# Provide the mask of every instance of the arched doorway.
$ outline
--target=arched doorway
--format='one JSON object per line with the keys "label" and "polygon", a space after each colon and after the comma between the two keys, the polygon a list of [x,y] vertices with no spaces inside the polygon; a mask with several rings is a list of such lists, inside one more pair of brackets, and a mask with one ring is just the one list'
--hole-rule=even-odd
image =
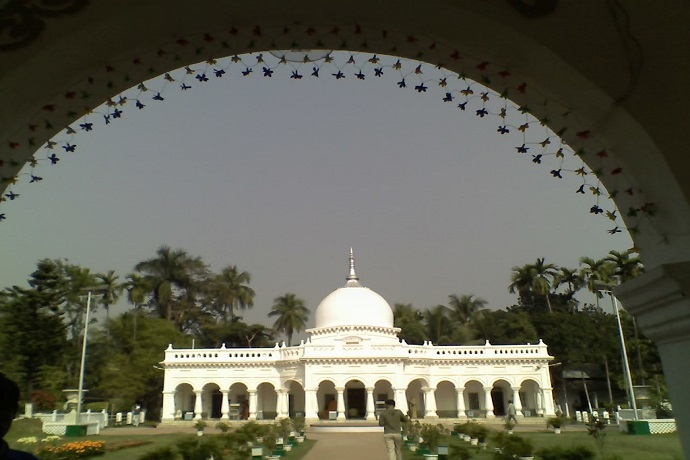
{"label": "arched doorway", "polygon": [[305,392],[303,387],[298,381],[291,380],[285,383],[288,390],[288,415],[291,419],[297,416],[305,417]]}
{"label": "arched doorway", "polygon": [[464,397],[466,411],[466,417],[473,418],[481,417],[486,415],[485,394],[484,385],[480,382],[476,380],[471,380],[465,383],[464,388],[465,388],[463,397]]}
{"label": "arched doorway", "polygon": [[228,395],[229,401],[229,417],[231,420],[248,419],[249,415],[248,404],[249,406],[249,400],[248,389],[245,383],[235,382],[230,386]]}
{"label": "arched doorway", "polygon": [[222,407],[222,400],[223,396],[218,385],[214,383],[211,383],[204,385],[202,395],[202,418],[220,419],[222,415],[221,409]]}
{"label": "arched doorway", "polygon": [[267,420],[276,419],[278,415],[278,410],[277,406],[278,400],[276,390],[273,384],[268,382],[264,382],[257,386],[257,405],[256,418],[260,420]]}
{"label": "arched doorway", "polygon": [[494,415],[497,417],[503,417],[507,415],[508,401],[512,399],[512,392],[510,383],[504,380],[498,380],[493,383],[493,387],[491,390],[491,397],[494,409]]}
{"label": "arched doorway", "polygon": [[337,407],[338,403],[338,396],[334,382],[328,380],[324,380],[319,383],[317,390],[317,399],[318,415],[320,419],[335,419],[338,415],[338,411]]}
{"label": "arched doorway", "polygon": [[406,397],[408,401],[408,406],[412,418],[424,418],[426,410],[426,397],[427,393],[422,389],[428,387],[428,382],[423,379],[416,379],[408,384],[406,392]]}
{"label": "arched doorway", "polygon": [[367,395],[364,383],[359,380],[349,380],[345,386],[345,408],[346,418],[351,419],[364,419],[366,415],[366,409]]}
{"label": "arched doorway", "polygon": [[519,391],[521,407],[522,407],[522,412],[525,417],[535,417],[543,413],[543,405],[541,405],[541,396],[540,385],[535,380],[528,379],[521,382]]}
{"label": "arched doorway", "polygon": [[438,383],[436,389],[435,394],[437,409],[437,413],[440,418],[457,418],[458,411],[457,404],[457,394],[455,384],[449,381],[445,380]]}
{"label": "arched doorway", "polygon": [[186,383],[178,385],[175,389],[175,394],[174,398],[175,402],[175,419],[193,419],[196,396],[191,385]]}

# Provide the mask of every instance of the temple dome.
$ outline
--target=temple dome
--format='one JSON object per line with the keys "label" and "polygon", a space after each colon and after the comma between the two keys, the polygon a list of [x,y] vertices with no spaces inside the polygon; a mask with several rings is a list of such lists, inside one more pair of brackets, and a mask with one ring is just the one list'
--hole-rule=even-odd
{"label": "temple dome", "polygon": [[324,298],[315,311],[315,328],[321,328],[343,326],[370,326],[390,328],[394,327],[393,311],[387,301],[380,295],[372,290],[361,285],[354,269],[354,258],[351,249],[350,260],[350,272],[345,286],[337,289]]}

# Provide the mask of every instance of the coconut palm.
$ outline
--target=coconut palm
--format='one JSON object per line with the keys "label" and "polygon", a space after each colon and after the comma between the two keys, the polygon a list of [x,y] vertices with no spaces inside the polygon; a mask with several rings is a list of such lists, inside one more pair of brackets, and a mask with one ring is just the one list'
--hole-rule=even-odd
{"label": "coconut palm", "polygon": [[544,297],[550,313],[552,309],[550,298],[551,287],[558,272],[558,268],[555,264],[545,263],[545,258],[538,258],[534,264],[529,264],[522,267],[512,267],[511,283],[508,290],[512,293],[517,292],[522,299],[530,294]]}
{"label": "coconut palm", "polygon": [[118,301],[124,287],[119,283],[117,281],[119,277],[115,274],[114,270],[110,270],[104,274],[96,274],[95,276],[99,284],[99,295],[101,296],[98,302],[105,309],[106,315],[105,325],[106,339],[106,351],[109,351],[110,338],[109,327],[109,319],[110,307]]}
{"label": "coconut palm", "polygon": [[286,293],[285,295],[275,298],[273,308],[268,314],[269,317],[277,317],[273,327],[277,332],[285,334],[288,346],[291,346],[292,337],[294,332],[300,332],[305,329],[310,313],[309,309],[305,308],[304,301],[292,293]]}
{"label": "coconut palm", "polygon": [[603,260],[612,265],[613,270],[613,274],[617,279],[618,283],[622,283],[634,278],[643,273],[644,269],[639,256],[629,249],[629,250],[622,252],[611,250],[607,256],[605,256]]}
{"label": "coconut palm", "polygon": [[443,305],[437,305],[426,310],[423,314],[427,329],[427,335],[430,341],[436,344],[446,344],[451,341],[452,331],[452,326],[449,317],[451,310],[447,307]]}
{"label": "coconut palm", "polygon": [[189,304],[189,297],[196,292],[195,285],[207,276],[208,272],[207,267],[199,257],[191,257],[185,250],[172,250],[167,246],[162,246],[156,252],[157,256],[139,263],[135,267],[135,271],[143,274],[143,279],[150,289],[153,307],[160,317],[173,321],[178,327],[182,327],[184,312],[174,312],[175,301],[182,298]]}
{"label": "coconut palm", "polygon": [[129,273],[126,280],[122,285],[122,288],[127,292],[127,301],[134,306],[133,335],[133,341],[136,341],[137,327],[137,320],[140,308],[146,300],[147,293],[151,290],[145,279],[137,273]]}
{"label": "coconut palm", "polygon": [[237,266],[232,265],[224,268],[221,273],[212,278],[208,288],[208,293],[212,298],[212,302],[215,311],[221,321],[233,320],[236,310],[245,310],[254,306],[253,300],[256,292],[248,285],[251,281],[251,274],[246,271],[239,271]]}
{"label": "coconut palm", "polygon": [[406,304],[396,303],[393,308],[394,320],[394,326],[401,329],[399,336],[400,338],[410,344],[421,344],[428,338],[424,326],[424,318],[422,312],[412,306],[412,304]]}
{"label": "coconut palm", "polygon": [[477,297],[473,294],[458,296],[454,294],[449,296],[450,318],[455,321],[463,325],[468,325],[472,320],[476,313],[484,309],[488,301],[480,297]]}
{"label": "coconut palm", "polygon": [[585,282],[588,290],[596,295],[596,304],[599,309],[599,300],[602,296],[597,285],[598,282],[607,284],[611,282],[615,268],[611,262],[604,259],[596,260],[589,257],[581,257],[579,261],[581,266],[580,271],[579,269],[580,276]]}

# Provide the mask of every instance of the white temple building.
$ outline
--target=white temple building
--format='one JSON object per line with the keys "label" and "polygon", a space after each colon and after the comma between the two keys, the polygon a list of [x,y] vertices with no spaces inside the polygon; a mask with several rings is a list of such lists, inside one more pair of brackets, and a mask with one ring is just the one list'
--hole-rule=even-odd
{"label": "white temple building", "polygon": [[247,348],[175,349],[169,345],[162,364],[165,369],[161,422],[206,418],[228,420],[247,418],[251,420],[272,419],[303,415],[308,421],[357,419],[374,420],[376,411],[385,399],[392,398],[403,412],[410,411],[421,419],[437,419],[492,418],[505,415],[509,399],[513,400],[519,416],[529,417],[554,415],[554,407],[549,367],[551,359],[546,344],[504,345],[463,346],[409,345],[398,338],[391,307],[385,299],[372,290],[361,285],[355,272],[354,259],[351,251],[349,273],[346,284],[329,294],[315,310],[315,326],[307,330],[308,338],[297,346],[277,345],[273,348]]}

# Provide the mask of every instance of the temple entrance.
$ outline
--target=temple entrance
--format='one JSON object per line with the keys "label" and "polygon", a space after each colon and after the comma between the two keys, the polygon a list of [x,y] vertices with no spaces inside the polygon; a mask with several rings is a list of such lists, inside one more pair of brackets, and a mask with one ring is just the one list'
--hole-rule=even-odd
{"label": "temple entrance", "polygon": [[209,414],[209,418],[216,419],[220,419],[222,415],[221,408],[222,408],[223,394],[219,391],[221,390],[217,390],[212,393],[211,398],[211,409]]}
{"label": "temple entrance", "polygon": [[348,388],[346,393],[347,401],[347,419],[356,418],[364,418],[366,414],[366,393],[364,388]]}
{"label": "temple entrance", "polygon": [[494,410],[494,415],[499,416],[504,416],[506,415],[503,390],[500,388],[494,388],[491,392],[491,397],[493,402]]}

